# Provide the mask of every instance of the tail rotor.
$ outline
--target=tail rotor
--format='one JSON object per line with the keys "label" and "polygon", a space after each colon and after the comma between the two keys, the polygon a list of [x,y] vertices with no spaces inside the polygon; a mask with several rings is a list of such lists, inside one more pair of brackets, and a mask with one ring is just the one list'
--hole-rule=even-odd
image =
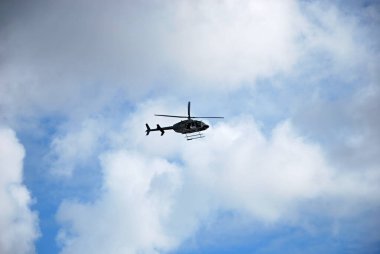
{"label": "tail rotor", "polygon": [[148,124],[146,122],[146,129],[147,127],[146,131],[146,135],[150,135],[149,134],[151,130]]}

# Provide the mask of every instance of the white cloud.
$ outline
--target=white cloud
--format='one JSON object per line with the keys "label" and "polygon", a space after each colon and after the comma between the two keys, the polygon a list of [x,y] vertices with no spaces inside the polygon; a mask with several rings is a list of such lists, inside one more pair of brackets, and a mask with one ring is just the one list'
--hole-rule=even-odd
{"label": "white cloud", "polygon": [[175,239],[167,235],[163,222],[170,220],[171,203],[180,183],[180,175],[177,167],[159,158],[149,158],[137,153],[124,151],[116,151],[103,156],[104,182],[100,199],[91,204],[84,204],[76,202],[65,202],[61,207],[57,219],[62,223],[67,223],[65,228],[61,232],[59,238],[64,247],[62,253],[109,253],[156,253],[170,248],[176,244]]}
{"label": "white cloud", "polygon": [[[376,204],[380,201],[373,197],[380,190],[373,179],[374,175],[361,174],[355,175],[340,175],[328,164],[320,147],[300,137],[289,122],[282,123],[274,129],[270,137],[264,135],[252,119],[244,117],[219,124],[206,133],[207,139],[190,142],[182,141],[172,142],[168,134],[160,138],[164,153],[159,149],[154,150],[133,142],[115,145],[114,149],[102,156],[103,183],[101,196],[94,202],[88,203],[67,200],[63,203],[58,214],[58,219],[63,226],[58,240],[63,244],[63,253],[80,253],[84,252],[101,253],[108,252],[119,253],[158,253],[173,249],[193,234],[204,221],[210,219],[219,211],[236,211],[262,222],[274,223],[291,218],[296,221],[305,201],[333,200],[341,205],[339,210],[334,206],[321,206],[319,212],[333,216],[350,216],[368,208],[370,204]],[[153,137],[144,137],[145,141],[133,135],[129,140],[134,139],[149,145]],[[166,159],[173,156],[178,158],[172,163]],[[362,206],[353,209],[358,203]]]}
{"label": "white cloud", "polygon": [[[54,171],[71,176],[74,169],[92,160],[105,149],[99,144],[106,139],[108,153],[101,159],[104,176],[103,191],[94,203],[67,201],[62,205],[58,217],[63,226],[60,237],[64,253],[141,251],[153,253],[173,248],[196,230],[198,226],[218,209],[236,210],[263,221],[275,222],[296,213],[303,200],[333,199],[347,214],[378,204],[378,120],[375,110],[378,94],[360,97],[369,102],[357,103],[345,113],[357,115],[348,122],[349,126],[356,120],[365,123],[354,129],[360,133],[348,132],[345,140],[353,149],[348,149],[331,161],[334,154],[299,136],[289,122],[278,125],[269,137],[265,136],[255,122],[246,116],[239,120],[228,120],[208,132],[206,140],[185,143],[179,135],[172,134],[143,136],[144,122],[155,123],[150,117],[154,113],[183,114],[185,107],[177,103],[149,102],[139,108],[125,122],[122,128],[108,129],[107,119],[94,119],[87,116],[95,112],[113,110],[117,102],[150,97],[157,92],[179,97],[193,95],[219,100],[218,94],[256,84],[255,79],[275,77],[279,74],[292,75],[295,65],[297,74],[319,82],[332,75],[345,76],[344,82],[354,80],[363,74],[370,76],[374,87],[378,87],[378,62],[368,56],[376,55],[369,44],[357,39],[366,34],[355,18],[349,19],[334,7],[318,3],[283,1],[183,1],[172,3],[136,3],[129,1],[111,1],[105,5],[99,1],[41,2],[27,8],[13,8],[12,16],[0,32],[6,36],[2,38],[0,80],[0,120],[29,115],[40,117],[53,112],[75,118],[76,126],[65,129],[55,136],[51,145]],[[296,93],[304,113],[316,118],[308,123],[323,122],[325,113],[315,114],[303,105],[312,98]],[[340,123],[332,121],[330,127],[337,128],[347,123],[340,118],[335,118],[341,111],[330,115]],[[355,171],[336,171],[337,161],[348,168],[353,167]],[[249,91],[229,100],[240,101],[240,96],[250,100]],[[322,129],[319,124],[311,124],[311,130]],[[327,208],[322,212],[335,213],[337,209]],[[171,123],[168,119],[161,119],[160,124]],[[269,101],[269,106],[285,107]],[[328,130],[324,129],[318,133],[326,134]],[[360,166],[363,161],[368,167]],[[368,42],[373,37],[365,37]]]}
{"label": "white cloud", "polygon": [[[116,99],[135,101],[157,92],[181,94],[204,94],[216,96],[227,91],[233,91],[245,86],[253,87],[258,78],[273,78],[280,74],[289,75],[310,67],[305,59],[323,55],[330,61],[325,62],[320,59],[312,67],[318,67],[309,80],[335,70],[335,74],[351,78],[354,68],[367,68],[368,56],[372,55],[371,31],[366,31],[355,17],[342,14],[338,7],[323,3],[304,3],[291,0],[277,1],[193,1],[134,3],[127,1],[113,1],[109,2],[80,0],[76,1],[50,2],[38,1],[28,6],[15,4],[4,17],[5,21],[0,32],[6,36],[2,37],[0,80],[0,117],[9,121],[20,116],[59,113],[70,116],[87,116],[114,103]],[[23,16],[23,21],[13,18]]]}
{"label": "white cloud", "polygon": [[34,242],[38,236],[37,223],[38,219],[36,214],[30,210],[31,198],[27,189],[22,182],[22,171],[24,154],[25,154],[23,147],[18,141],[13,131],[8,128],[0,127],[0,208],[0,252],[4,254],[17,254],[34,253]]}
{"label": "white cloud", "polygon": [[[306,199],[318,196],[328,183],[331,173],[318,147],[305,142],[293,132],[289,123],[282,124],[273,131],[271,139],[266,139],[253,122],[244,120],[220,127],[213,131],[210,142],[200,148],[202,154],[188,154],[187,160],[193,170],[197,171],[200,177],[199,181],[208,181],[211,189],[217,189],[223,202],[231,203],[232,208],[237,207],[265,220],[276,220],[295,204],[297,199]],[[199,165],[199,163],[206,163],[206,165]]]}
{"label": "white cloud", "polygon": [[294,0],[278,1],[242,1],[238,3],[231,1],[187,1],[156,3],[136,3],[117,1],[105,4],[101,1],[89,2],[84,0],[45,3],[39,2],[25,9],[19,7],[12,11],[13,15],[25,17],[23,22],[12,18],[7,26],[2,27],[6,35],[3,39],[0,97],[3,117],[11,118],[15,115],[31,115],[57,112],[72,115],[95,111],[112,102],[114,97],[119,95],[130,100],[138,99],[154,91],[159,91],[167,89],[171,91],[202,92],[212,89],[213,93],[223,91],[227,88],[236,89],[248,84],[253,84],[258,77],[271,77],[279,73],[290,71],[299,58],[303,49],[298,40],[303,34],[307,20],[303,16]]}
{"label": "white cloud", "polygon": [[241,1],[237,3],[233,1],[181,1],[173,11],[176,17],[172,21],[175,33],[169,34],[167,43],[173,51],[172,56],[189,77],[201,80],[202,88],[206,85],[215,82],[219,88],[226,85],[233,86],[240,86],[242,82],[253,82],[259,77],[271,76],[279,72],[290,70],[298,58],[300,49],[297,40],[302,30],[302,26],[305,21],[302,16],[295,1],[289,1]]}
{"label": "white cloud", "polygon": [[58,134],[51,142],[51,150],[47,158],[48,158],[51,164],[51,173],[63,176],[71,176],[76,167],[86,165],[86,163],[94,157],[94,155],[98,150],[101,145],[101,140],[106,132],[106,129],[101,119],[85,119],[81,124],[72,128],[68,127],[62,132],[67,133],[62,136]]}
{"label": "white cloud", "polygon": [[[312,54],[318,54],[324,68],[328,65],[330,69],[321,69],[322,73],[332,73],[348,80],[352,80],[359,71],[367,70],[369,65],[373,64],[373,53],[377,50],[373,46],[373,41],[377,39],[370,28],[364,27],[362,25],[363,20],[353,14],[347,15],[339,6],[321,1],[317,1],[310,4],[303,4],[303,10],[308,22],[303,22],[303,37],[304,53],[316,57]],[[318,77],[318,72],[312,76]],[[364,14],[361,18],[368,18]],[[360,11],[365,11],[364,6]]]}

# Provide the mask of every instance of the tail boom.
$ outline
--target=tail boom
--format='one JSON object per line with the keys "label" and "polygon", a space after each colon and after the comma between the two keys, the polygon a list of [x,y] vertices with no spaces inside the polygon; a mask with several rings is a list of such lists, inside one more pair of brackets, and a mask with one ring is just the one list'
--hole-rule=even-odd
{"label": "tail boom", "polygon": [[159,131],[161,132],[161,136],[164,135],[166,129],[167,130],[173,129],[173,126],[163,127],[162,127],[158,124],[157,123],[157,128],[155,129],[151,129],[147,123],[146,124],[146,135],[150,135],[148,134],[152,131]]}

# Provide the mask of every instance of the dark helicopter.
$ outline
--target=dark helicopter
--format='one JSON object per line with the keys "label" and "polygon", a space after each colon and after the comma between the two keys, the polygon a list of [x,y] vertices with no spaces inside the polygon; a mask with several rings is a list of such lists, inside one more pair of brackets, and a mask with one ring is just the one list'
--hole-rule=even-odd
{"label": "dark helicopter", "polygon": [[209,126],[201,121],[197,120],[192,120],[195,118],[199,119],[200,118],[225,118],[223,117],[191,117],[190,112],[190,100],[188,103],[188,115],[186,116],[167,115],[159,114],[155,114],[155,116],[171,117],[176,118],[188,118],[185,120],[183,120],[177,123],[172,126],[165,127],[161,127],[158,123],[156,129],[151,129],[147,123],[146,126],[146,136],[147,134],[148,136],[151,131],[159,131],[161,132],[161,136],[165,134],[165,130],[173,130],[176,132],[187,135],[186,136],[187,140],[202,138],[204,137],[200,132],[205,130],[209,128]]}

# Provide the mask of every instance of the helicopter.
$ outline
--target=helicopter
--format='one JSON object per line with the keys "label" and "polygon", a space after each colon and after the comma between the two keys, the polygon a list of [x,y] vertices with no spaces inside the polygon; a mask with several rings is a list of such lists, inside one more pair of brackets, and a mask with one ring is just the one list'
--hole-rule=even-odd
{"label": "helicopter", "polygon": [[162,127],[158,124],[157,123],[157,128],[153,129],[151,129],[149,125],[146,123],[146,136],[147,134],[148,136],[151,131],[159,131],[161,132],[161,136],[165,134],[165,130],[173,130],[178,133],[185,134],[187,140],[191,140],[195,139],[204,138],[204,135],[200,132],[209,128],[209,125],[208,125],[201,121],[197,120],[192,120],[196,118],[198,119],[201,118],[218,118],[220,119],[225,117],[195,117],[191,116],[190,111],[190,100],[188,103],[188,115],[186,116],[169,115],[159,114],[155,114],[155,116],[167,117],[178,118],[188,118],[185,120],[183,120],[171,126],[163,127]]}

